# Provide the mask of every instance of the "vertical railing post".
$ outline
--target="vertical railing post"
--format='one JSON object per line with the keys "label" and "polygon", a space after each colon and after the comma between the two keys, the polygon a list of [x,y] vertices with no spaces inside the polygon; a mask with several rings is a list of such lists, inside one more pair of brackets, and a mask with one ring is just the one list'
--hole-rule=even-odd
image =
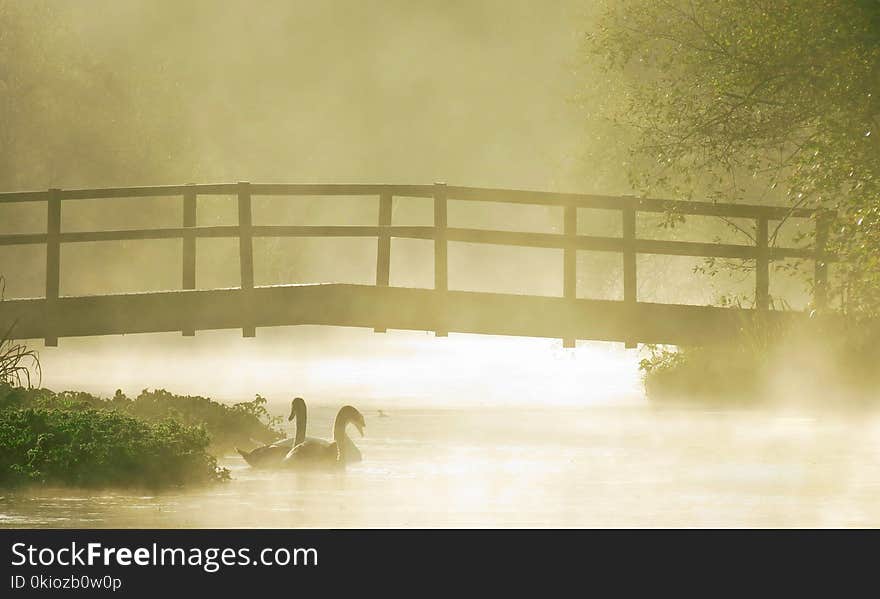
{"label": "vertical railing post", "polygon": [[769,281],[769,247],[768,218],[760,215],[757,219],[756,246],[757,248],[756,263],[756,282],[755,305],[756,309],[764,311],[769,310],[770,304]]}
{"label": "vertical railing post", "polygon": [[828,290],[827,279],[828,274],[826,249],[831,221],[832,213],[824,210],[816,214],[816,224],[814,250],[814,297],[813,301],[814,309],[817,313],[821,313],[827,309],[827,294]]}
{"label": "vertical railing post", "polygon": [[447,192],[445,183],[435,183],[433,196],[434,200],[434,258],[435,290],[439,308],[438,320],[443,324],[435,332],[436,336],[445,337],[448,333],[446,329],[446,320],[447,302],[446,293],[448,289],[447,228]]}
{"label": "vertical railing post", "polygon": [[238,189],[239,251],[240,255],[240,271],[243,314],[245,321],[243,327],[243,337],[255,337],[253,294],[254,282],[253,259],[252,226],[252,219],[250,182],[238,182]]}
{"label": "vertical railing post", "polygon": [[[629,316],[628,321],[635,332],[636,327],[637,293],[636,246],[636,200],[632,197],[626,197],[626,204],[622,210],[623,267],[623,300]],[[625,348],[637,348],[637,342],[634,337],[629,337],[624,340]]]}
{"label": "vertical railing post", "polygon": [[47,202],[47,230],[46,253],[46,283],[45,296],[46,308],[44,342],[46,347],[54,347],[58,345],[57,326],[58,321],[57,304],[60,293],[60,244],[61,222],[61,189],[48,189]]}
{"label": "vertical railing post", "polygon": [[[379,228],[378,235],[376,281],[376,287],[388,287],[390,282],[390,262],[391,240],[390,234],[388,230],[392,223],[392,205],[393,199],[390,191],[381,191],[379,202],[379,207],[378,224]],[[381,326],[374,328],[374,331],[384,333],[387,329]]]}
{"label": "vertical railing post", "polygon": [[[192,229],[196,226],[197,202],[194,186],[188,186],[183,197],[183,226],[185,230],[182,242],[182,290],[194,290],[196,286],[196,240],[195,233]],[[195,332],[194,327],[187,326],[182,331],[183,336],[194,336]]]}
{"label": "vertical railing post", "polygon": [[[564,206],[564,234],[565,238],[563,274],[563,298],[573,304],[576,299],[577,272],[576,263],[577,250],[576,246],[577,224],[577,208],[575,204]],[[564,337],[563,342],[563,348],[574,348],[576,344],[576,337]]]}

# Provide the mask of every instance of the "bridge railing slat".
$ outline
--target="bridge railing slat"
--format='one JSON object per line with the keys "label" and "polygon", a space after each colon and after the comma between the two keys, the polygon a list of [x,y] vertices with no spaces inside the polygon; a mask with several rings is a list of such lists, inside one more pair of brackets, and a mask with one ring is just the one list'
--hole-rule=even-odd
{"label": "bridge railing slat", "polygon": [[813,291],[814,301],[814,309],[819,312],[826,310],[827,306],[827,289],[828,261],[834,259],[826,251],[829,231],[834,214],[826,210],[816,215],[814,250],[814,287]]}
{"label": "bridge railing slat", "polygon": [[[59,190],[0,193],[0,203],[46,201],[48,206],[47,233],[0,235],[0,246],[46,244],[46,344],[53,345],[52,307],[60,295],[60,245],[66,243],[135,240],[183,239],[182,289],[195,289],[196,238],[236,237],[239,241],[242,296],[254,289],[253,237],[377,237],[376,286],[389,287],[391,240],[397,238],[433,240],[435,288],[438,293],[436,335],[445,335],[444,293],[448,290],[448,241],[456,242],[563,249],[563,297],[576,300],[577,250],[616,252],[623,254],[624,303],[637,305],[636,255],[641,254],[728,258],[756,260],[756,307],[762,311],[770,308],[769,271],[771,261],[795,257],[814,260],[814,308],[824,310],[827,302],[828,263],[838,258],[825,250],[833,212],[799,208],[596,195],[450,186],[440,183],[429,185],[343,184],[257,184],[235,183]],[[184,198],[182,227],[126,230],[62,232],[61,227],[61,205],[64,200],[176,196]],[[379,198],[379,218],[376,226],[253,226],[251,200],[253,195],[298,196],[361,196]],[[637,212],[671,212],[682,215],[748,218],[757,222],[756,244],[747,245],[640,239],[636,237],[635,226]],[[564,207],[563,233],[535,233],[447,226],[448,201],[487,202]],[[788,218],[815,218],[815,243],[809,248],[771,247],[767,223]],[[196,220],[197,195],[227,195],[237,200],[239,223],[232,226],[198,226]],[[623,230],[621,238],[577,234],[577,208],[621,211]],[[430,226],[392,226],[391,211],[394,196],[405,202],[409,198],[432,198],[434,206],[434,223]],[[244,314],[243,331],[246,337],[254,334],[252,315]],[[574,340],[565,338],[564,345],[571,346]],[[195,333],[192,329],[183,329],[186,335]],[[383,331],[381,322],[375,330]]]}
{"label": "bridge railing slat", "polygon": [[770,261],[768,228],[768,219],[760,216],[757,220],[756,245],[756,284],[755,307],[759,310],[767,311],[770,306],[769,277],[769,267]]}
{"label": "bridge railing slat", "polygon": [[238,194],[237,201],[238,207],[240,270],[240,278],[242,294],[242,300],[244,321],[243,332],[243,337],[255,337],[255,327],[253,323],[253,315],[249,309],[254,302],[248,301],[252,295],[254,286],[254,279],[252,227],[251,191],[249,182],[239,182],[238,187]]}
{"label": "bridge railing slat", "polygon": [[[378,215],[377,248],[376,287],[388,287],[390,283],[390,268],[391,236],[389,232],[392,220],[393,196],[387,190],[380,193]],[[385,333],[387,329],[382,326],[376,326],[373,331]]]}
{"label": "bridge railing slat", "polygon": [[46,251],[46,285],[45,292],[46,308],[45,323],[46,331],[44,342],[46,346],[57,346],[58,340],[56,333],[57,301],[60,294],[60,267],[61,197],[60,189],[49,189],[47,196],[47,228]]}
{"label": "bridge railing slat", "polygon": [[[192,290],[196,288],[196,237],[193,229],[197,223],[197,194],[189,185],[183,196],[183,224],[184,230],[182,248],[182,290]],[[181,331],[184,336],[194,336],[195,332],[194,328],[186,328]]]}
{"label": "bridge railing slat", "polygon": [[[443,183],[435,183],[433,195],[434,207],[434,259],[435,291],[439,293],[438,306],[438,318],[441,323],[446,323],[445,310],[446,306],[445,295],[448,289],[447,220],[447,186]],[[438,327],[435,331],[435,336],[447,336],[448,332],[442,327]]]}
{"label": "bridge railing slat", "polygon": [[[641,241],[636,239],[636,212],[634,199],[630,198],[626,200],[627,205],[622,211],[623,263],[623,289],[624,303],[631,313],[631,318],[635,317],[635,307],[637,303],[637,272],[636,255],[639,251],[639,245]],[[625,348],[636,348],[636,340],[627,339],[625,343]],[[642,240],[650,242],[645,246],[649,247],[652,240]],[[656,246],[658,249],[663,246]]]}
{"label": "bridge railing slat", "polygon": [[[564,218],[563,231],[564,235],[563,266],[563,297],[571,301],[576,300],[577,278],[577,247],[576,243],[577,227],[577,208],[571,204],[564,207]],[[573,348],[576,344],[576,338],[563,338],[563,348]]]}

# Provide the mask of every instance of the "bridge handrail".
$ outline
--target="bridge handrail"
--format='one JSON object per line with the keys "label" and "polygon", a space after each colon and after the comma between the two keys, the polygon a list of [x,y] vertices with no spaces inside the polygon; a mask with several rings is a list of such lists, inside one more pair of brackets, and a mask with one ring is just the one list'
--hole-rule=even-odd
{"label": "bridge handrail", "polygon": [[[587,194],[512,189],[447,186],[447,198],[452,200],[586,208],[608,210],[622,210],[631,202],[635,202],[637,210],[648,212],[672,212],[684,215],[722,216],[746,218],[766,217],[772,221],[791,217],[808,218],[820,210],[771,205],[742,204]],[[250,183],[251,195],[282,196],[319,195],[374,196],[387,192],[396,197],[433,198],[434,185],[360,184],[274,184]],[[236,195],[238,183],[217,184],[201,184],[58,190],[60,200],[85,200],[177,196],[192,191],[199,195]],[[19,192],[0,192],[0,203],[46,201],[49,191],[23,191]]]}
{"label": "bridge handrail", "polygon": [[[234,237],[239,239],[242,291],[253,289],[253,237],[374,237],[378,238],[376,286],[389,286],[390,238],[433,240],[435,253],[435,291],[447,291],[447,245],[449,241],[543,248],[564,249],[563,298],[576,298],[576,250],[606,251],[624,254],[624,303],[636,304],[636,254],[649,254],[746,259],[756,259],[756,309],[769,310],[769,262],[787,258],[815,259],[814,306],[823,310],[826,302],[827,262],[835,259],[824,247],[833,213],[829,211],[786,207],[553,192],[449,186],[444,184],[420,185],[368,184],[270,184],[241,182],[217,184],[198,184],[90,189],[75,189],[0,193],[0,203],[47,201],[47,233],[0,235],[0,245],[43,244],[47,245],[46,298],[49,307],[59,297],[60,243],[132,240],[183,239],[183,289],[195,289],[195,239],[211,237]],[[104,199],[182,196],[184,204],[183,227],[73,232],[61,232],[61,202],[67,200]],[[379,198],[379,221],[376,226],[306,226],[252,225],[251,200],[252,196],[280,196],[370,196]],[[748,245],[643,239],[636,236],[635,221],[637,212],[645,212],[755,219],[756,235],[755,245]],[[562,207],[564,211],[563,233],[538,233],[455,227],[447,225],[447,206],[449,201],[504,203]],[[774,247],[769,244],[768,222],[790,218],[816,218],[815,245],[811,248]],[[198,195],[236,195],[240,224],[227,226],[196,226],[196,199]],[[577,234],[577,208],[621,211],[623,230],[620,238]],[[434,224],[430,226],[392,226],[391,209],[393,198],[432,198],[434,203]],[[245,335],[253,335],[253,328],[245,325]],[[50,337],[45,341],[50,345],[58,341]]]}

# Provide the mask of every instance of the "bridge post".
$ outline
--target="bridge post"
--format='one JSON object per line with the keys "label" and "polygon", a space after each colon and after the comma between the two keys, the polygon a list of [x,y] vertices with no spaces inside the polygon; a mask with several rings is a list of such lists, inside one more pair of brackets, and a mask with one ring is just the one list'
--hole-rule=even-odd
{"label": "bridge post", "polygon": [[828,211],[821,211],[816,216],[816,224],[814,250],[815,254],[814,261],[814,288],[813,292],[814,296],[813,304],[816,311],[821,313],[827,309],[827,258],[825,251],[832,217],[832,213]]}
{"label": "bridge post", "polygon": [[254,285],[251,200],[250,183],[246,182],[238,182],[238,189],[239,249],[240,257],[240,271],[243,314],[245,322],[243,328],[243,337],[255,337],[255,327],[253,323],[253,289]]}
{"label": "bridge post", "polygon": [[[622,210],[623,265],[623,299],[629,314],[630,326],[635,330],[635,316],[637,305],[636,231],[636,199],[629,195],[626,199],[626,204]],[[637,348],[637,341],[628,338],[624,341],[625,349]]]}
{"label": "bridge post", "polygon": [[[564,206],[564,232],[566,244],[564,250],[563,287],[563,297],[573,303],[576,298],[577,271],[576,264],[577,249],[575,244],[577,232],[577,207],[573,204]],[[574,348],[576,345],[576,338],[563,338],[563,348]]]}
{"label": "bridge post", "polygon": [[764,311],[769,310],[770,305],[769,282],[769,247],[768,218],[760,215],[757,219],[756,246],[757,246],[756,269],[756,295],[755,303],[756,309]]}
{"label": "bridge post", "polygon": [[[391,240],[390,234],[387,228],[392,224],[392,205],[393,199],[390,191],[382,191],[379,200],[379,210],[378,223],[379,227],[378,236],[377,259],[376,282],[376,287],[388,287],[390,282],[390,262]],[[384,327],[375,327],[374,332],[384,333],[387,329]]]}
{"label": "bridge post", "polygon": [[438,320],[444,325],[435,331],[435,336],[444,337],[448,335],[445,325],[447,304],[446,295],[448,287],[447,230],[447,192],[445,183],[435,183],[433,196],[434,200],[434,252],[435,296],[437,296],[439,309]]}
{"label": "bridge post", "polygon": [[61,222],[61,189],[48,189],[47,202],[47,230],[46,253],[46,282],[45,297],[46,307],[44,344],[48,347],[57,347],[58,339],[55,333],[57,321],[57,302],[60,291],[60,244]]}
{"label": "bridge post", "polygon": [[[196,240],[194,231],[186,230],[183,235],[182,256],[182,290],[194,290],[196,286]],[[183,225],[184,229],[190,229],[196,226],[196,216],[197,212],[196,195],[194,188],[191,183],[183,196]],[[182,336],[195,336],[195,330],[191,327],[187,327],[182,330]]]}

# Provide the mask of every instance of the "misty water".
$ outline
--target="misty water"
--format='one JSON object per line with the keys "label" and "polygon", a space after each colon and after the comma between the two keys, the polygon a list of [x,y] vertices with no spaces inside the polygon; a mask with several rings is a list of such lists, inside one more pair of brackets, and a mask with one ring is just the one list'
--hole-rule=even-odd
{"label": "misty water", "polygon": [[[224,456],[221,462],[231,470],[232,481],[211,487],[155,494],[103,491],[40,490],[0,496],[0,527],[393,527],[768,526],[878,526],[880,514],[880,416],[821,412],[713,409],[653,405],[644,400],[631,405],[543,409],[520,406],[504,409],[392,409],[386,419],[366,409],[366,437],[357,440],[365,459],[339,472],[252,471],[237,455]],[[309,435],[326,436],[333,409],[326,406],[311,407]]]}

